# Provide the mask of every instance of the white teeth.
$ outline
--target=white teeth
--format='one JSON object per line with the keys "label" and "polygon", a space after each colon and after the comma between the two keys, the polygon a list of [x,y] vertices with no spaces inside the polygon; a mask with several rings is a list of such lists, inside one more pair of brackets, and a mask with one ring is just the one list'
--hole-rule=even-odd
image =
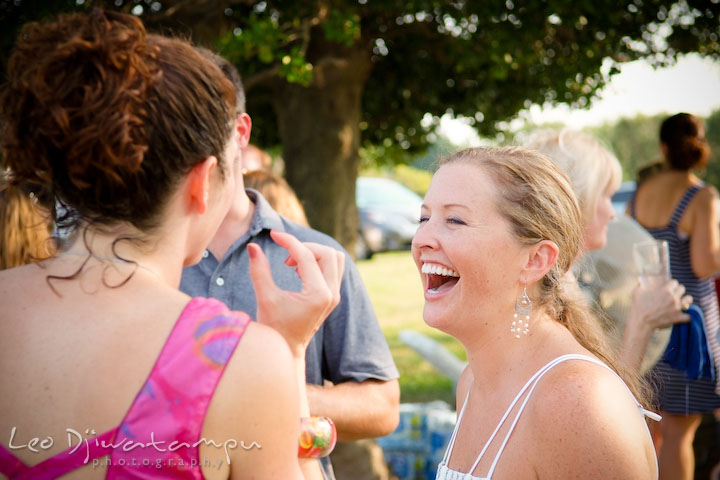
{"label": "white teeth", "polygon": [[427,274],[432,274],[444,276],[459,277],[458,273],[451,269],[435,264],[424,263],[421,268],[421,272]]}

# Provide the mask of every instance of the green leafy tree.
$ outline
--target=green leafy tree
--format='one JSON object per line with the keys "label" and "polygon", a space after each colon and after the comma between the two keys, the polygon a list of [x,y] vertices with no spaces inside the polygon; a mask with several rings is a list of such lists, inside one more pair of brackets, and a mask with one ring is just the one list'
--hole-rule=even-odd
{"label": "green leafy tree", "polygon": [[704,120],[706,129],[705,135],[711,149],[711,157],[706,170],[705,181],[713,185],[717,188],[720,188],[720,110],[716,110]]}
{"label": "green leafy tree", "polygon": [[[719,33],[720,3],[703,0],[683,0],[674,4],[659,0],[496,1],[380,0],[249,1],[237,0],[116,0],[106,5],[140,15],[151,28],[189,34],[199,43],[217,48],[237,65],[244,77],[248,98],[248,110],[255,122],[255,141],[265,146],[281,142],[287,178],[305,204],[311,224],[351,247],[356,231],[354,186],[359,164],[358,148],[370,144],[384,148],[388,158],[404,158],[396,153],[421,150],[432,140],[439,116],[447,112],[470,118],[481,134],[493,134],[499,121],[507,120],[523,108],[537,102],[566,102],[582,108],[615,70],[612,64],[644,57],[659,65],[673,62],[680,52],[694,51],[713,56],[720,54]],[[33,2],[26,0],[0,1],[10,12]],[[106,2],[87,0],[81,6],[101,6]],[[434,121],[420,123],[428,112]]]}
{"label": "green leafy tree", "polygon": [[658,135],[660,123],[669,115],[663,114],[662,115],[650,116],[639,115],[631,118],[622,118],[612,124],[607,124],[592,130],[610,149],[616,155],[623,167],[623,176],[625,180],[631,180],[636,178],[638,170],[653,163],[662,161]]}

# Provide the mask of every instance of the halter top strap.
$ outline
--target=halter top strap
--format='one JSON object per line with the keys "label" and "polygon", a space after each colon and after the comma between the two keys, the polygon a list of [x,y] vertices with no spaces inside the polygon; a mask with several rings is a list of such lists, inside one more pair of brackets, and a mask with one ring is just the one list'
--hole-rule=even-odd
{"label": "halter top strap", "polygon": [[32,467],[25,464],[4,446],[0,444],[0,472],[11,479],[52,478],[58,478],[86,464],[111,453],[112,449],[112,444],[119,428],[115,428],[87,441],[84,445],[80,444],[70,447],[61,453],[46,459]]}
{"label": "halter top strap", "polygon": [[[575,354],[568,354],[555,358],[537,371],[525,384],[515,397],[509,406],[466,475],[473,478],[471,474],[477,467],[491,444],[517,404],[523,396],[527,392],[502,442],[487,474],[487,479],[491,478],[502,454],[532,394],[541,378],[553,368],[559,364],[569,360],[582,360],[591,362],[607,369],[620,378],[615,371],[599,360],[585,355]],[[455,427],[441,465],[446,465],[449,461],[459,428],[469,397],[469,390],[468,390]],[[635,401],[644,416],[660,421],[660,416],[643,408],[633,396]]]}

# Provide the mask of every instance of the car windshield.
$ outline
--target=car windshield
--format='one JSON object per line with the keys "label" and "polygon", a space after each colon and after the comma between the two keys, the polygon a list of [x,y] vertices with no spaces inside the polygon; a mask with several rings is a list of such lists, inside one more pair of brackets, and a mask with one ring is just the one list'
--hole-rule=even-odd
{"label": "car windshield", "polygon": [[365,207],[373,205],[387,205],[410,204],[414,205],[422,203],[422,198],[411,190],[400,184],[392,180],[381,178],[360,177],[357,181],[356,190],[356,202],[359,207]]}

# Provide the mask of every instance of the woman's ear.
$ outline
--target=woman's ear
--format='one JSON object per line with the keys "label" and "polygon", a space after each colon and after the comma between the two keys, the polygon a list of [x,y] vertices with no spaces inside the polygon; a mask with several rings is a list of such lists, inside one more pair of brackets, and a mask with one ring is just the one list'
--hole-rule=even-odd
{"label": "woman's ear", "polygon": [[666,159],[668,155],[669,148],[666,143],[661,143],[660,146],[661,153],[664,159]]}
{"label": "woman's ear", "polygon": [[240,150],[248,146],[249,140],[252,128],[252,121],[250,116],[246,113],[242,113],[237,115],[235,129],[238,134],[238,143]]}
{"label": "woman's ear", "polygon": [[192,167],[187,177],[186,194],[188,208],[193,212],[201,214],[206,211],[208,204],[210,185],[210,174],[217,165],[217,157],[211,156]]}
{"label": "woman's ear", "polygon": [[530,284],[542,279],[555,264],[557,260],[559,252],[558,246],[553,242],[549,240],[542,240],[530,248],[528,252],[528,259],[526,264],[521,273],[520,280],[523,284]]}

